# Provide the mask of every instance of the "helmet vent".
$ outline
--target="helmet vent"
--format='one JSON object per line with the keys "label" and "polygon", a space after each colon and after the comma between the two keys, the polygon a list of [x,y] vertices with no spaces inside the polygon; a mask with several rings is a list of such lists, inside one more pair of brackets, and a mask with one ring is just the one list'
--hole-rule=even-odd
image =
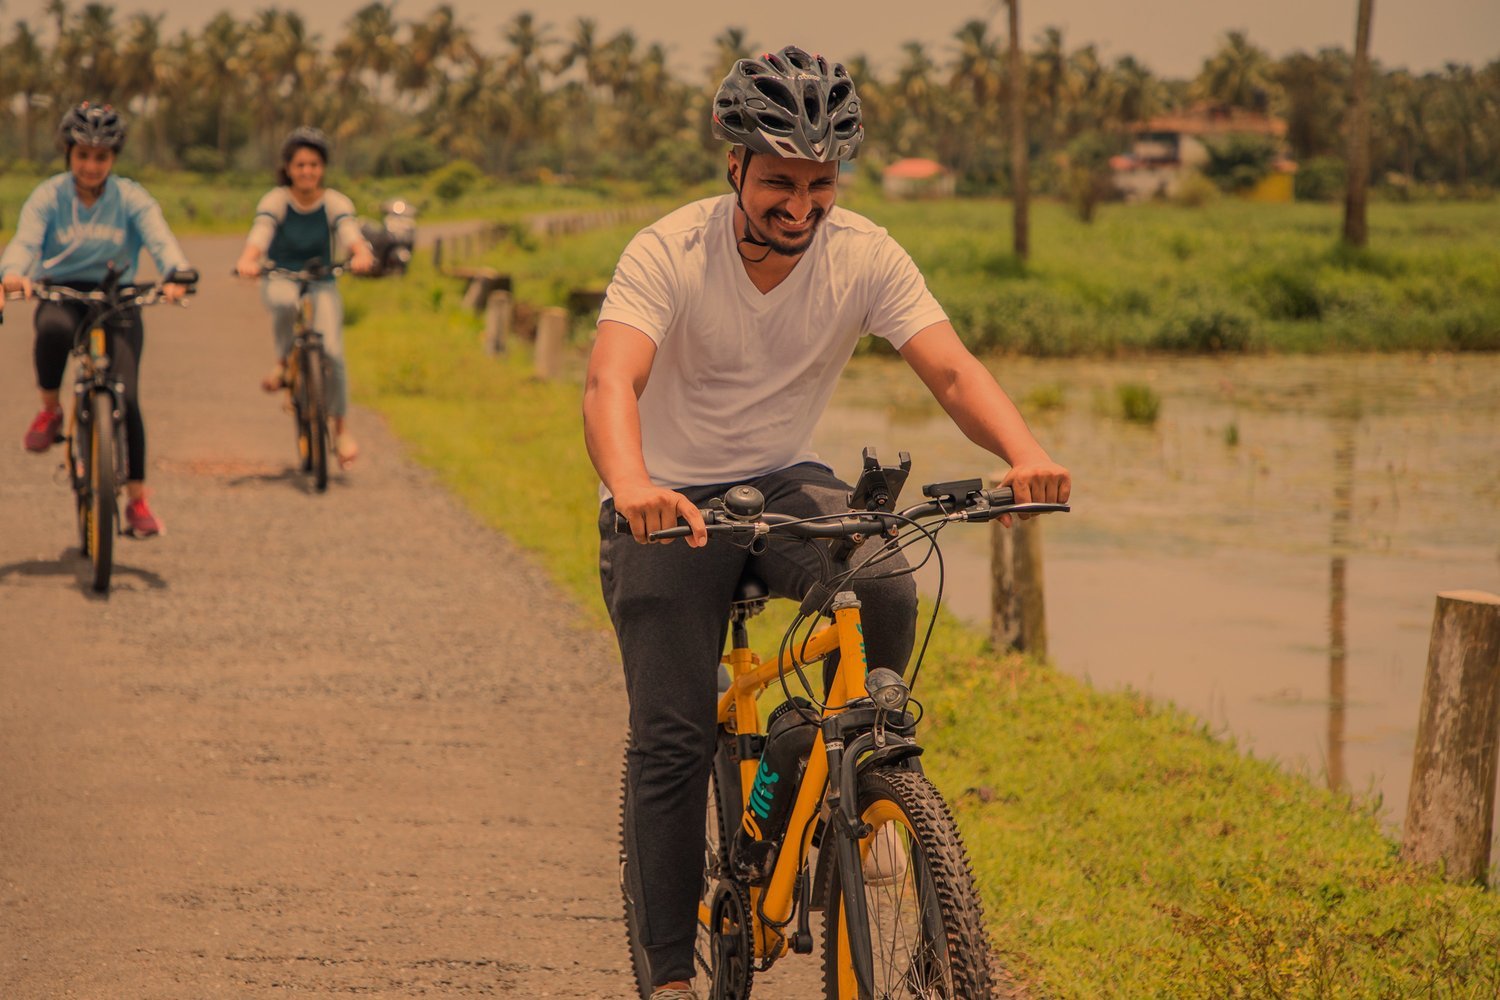
{"label": "helmet vent", "polygon": [[796,116],[797,112],[797,104],[791,92],[781,81],[765,77],[759,77],[754,80],[754,88],[790,115]]}

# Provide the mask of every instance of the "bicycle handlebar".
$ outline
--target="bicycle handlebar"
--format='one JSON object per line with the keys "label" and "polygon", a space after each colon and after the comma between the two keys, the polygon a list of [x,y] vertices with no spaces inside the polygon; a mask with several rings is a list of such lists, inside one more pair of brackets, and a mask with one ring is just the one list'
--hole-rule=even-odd
{"label": "bicycle handlebar", "polygon": [[[295,270],[269,265],[262,266],[257,272],[256,276],[261,277],[274,275],[300,282],[307,282],[337,278],[351,270],[347,264],[340,264],[329,267],[320,266]],[[244,277],[237,268],[231,268],[230,275],[236,277]]]}
{"label": "bicycle handlebar", "polygon": [[[811,519],[766,512],[749,519],[737,518],[721,508],[700,509],[708,534],[750,536],[778,533],[806,539],[827,538],[846,538],[857,535],[877,535],[919,519],[941,514],[943,519],[983,523],[1004,515],[1070,511],[1069,504],[1035,503],[1015,503],[1012,487],[1004,486],[993,489],[975,491],[963,497],[941,496],[894,513],[852,511],[840,516],[827,515]],[[691,536],[693,528],[683,523],[675,527],[652,532],[647,537],[652,541]],[[615,523],[616,533],[632,534],[628,519],[617,513]]]}
{"label": "bicycle handlebar", "polygon": [[[115,285],[108,282],[100,288],[85,291],[63,284],[39,280],[33,283],[30,294],[18,291],[3,294],[6,300],[20,300],[29,297],[56,303],[67,301],[110,304],[116,306],[132,305],[139,306],[154,305],[163,299],[162,287],[168,284],[183,285],[188,295],[196,294],[196,285],[200,277],[196,268],[173,269],[159,282],[146,282],[127,285]],[[0,323],[3,323],[4,310],[0,310]]]}

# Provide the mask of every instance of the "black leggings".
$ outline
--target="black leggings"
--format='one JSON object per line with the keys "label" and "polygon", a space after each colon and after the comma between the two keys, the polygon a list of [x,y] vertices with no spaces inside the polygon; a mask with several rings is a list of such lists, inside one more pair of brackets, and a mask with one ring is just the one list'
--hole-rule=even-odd
{"label": "black leggings", "polygon": [[[124,409],[128,462],[127,480],[144,481],[146,466],[146,441],[138,394],[138,377],[144,334],[139,308],[127,308],[105,323],[110,335],[110,367],[124,387]],[[57,303],[44,301],[38,304],[35,314],[36,337],[34,347],[34,360],[39,386],[44,391],[59,391],[78,325],[84,318],[87,307],[80,303]]]}

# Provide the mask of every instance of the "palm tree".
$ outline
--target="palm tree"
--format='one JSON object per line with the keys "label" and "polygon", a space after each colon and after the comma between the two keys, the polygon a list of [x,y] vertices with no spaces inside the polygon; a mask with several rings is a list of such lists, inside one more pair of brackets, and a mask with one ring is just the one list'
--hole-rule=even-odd
{"label": "palm tree", "polygon": [[1276,88],[1271,75],[1271,60],[1266,51],[1251,43],[1244,31],[1230,31],[1219,50],[1205,62],[1193,84],[1194,97],[1215,103],[1262,112],[1267,111]]}
{"label": "palm tree", "polygon": [[374,78],[375,107],[379,107],[385,100],[385,81],[397,68],[401,47],[396,38],[399,27],[394,18],[394,2],[374,1],[356,11],[346,23],[346,35],[334,46],[333,57],[345,79],[340,82],[347,86],[350,79],[361,77],[367,73]]}
{"label": "palm tree", "polygon": [[740,27],[728,27],[714,38],[714,57],[709,69],[710,82],[715,86],[724,78],[737,60],[750,56],[752,45],[749,41],[747,31]]}
{"label": "palm tree", "polygon": [[215,110],[216,147],[223,161],[228,162],[232,107],[241,90],[241,82],[252,70],[248,51],[249,41],[247,28],[226,11],[221,11],[205,27],[197,42],[193,66]]}
{"label": "palm tree", "polygon": [[127,24],[125,44],[120,51],[118,60],[119,86],[123,95],[122,102],[134,110],[143,126],[149,121],[153,127],[151,131],[141,130],[154,137],[147,147],[153,153],[161,147],[161,132],[156,97],[160,88],[161,76],[168,68],[166,62],[158,62],[161,48],[160,27],[165,15],[138,13],[131,16]]}
{"label": "palm tree", "polygon": [[77,61],[70,64],[76,67],[74,73],[85,98],[96,101],[105,101],[123,104],[125,95],[118,90],[119,72],[113,6],[99,3],[89,3],[83,8],[75,24],[79,49]]}
{"label": "palm tree", "polygon": [[1068,67],[1062,32],[1057,26],[1046,27],[1039,39],[1038,49],[1032,58],[1030,91],[1042,105],[1044,125],[1041,138],[1044,150],[1052,148],[1058,137],[1057,123],[1067,81]]}
{"label": "palm tree", "polygon": [[42,102],[51,85],[48,60],[38,37],[26,20],[18,20],[14,26],[10,40],[0,50],[0,96],[7,99],[18,98],[21,118],[20,131],[22,142],[22,156],[30,162],[36,155],[35,132],[36,112],[43,106]]}
{"label": "palm tree", "polygon": [[1160,87],[1151,70],[1128,54],[1117,59],[1110,73],[1106,119],[1117,125],[1127,125],[1144,121],[1155,115],[1162,104]]}
{"label": "palm tree", "polygon": [[410,31],[410,40],[396,69],[396,88],[408,96],[428,95],[429,104],[436,82],[457,76],[474,53],[472,38],[469,30],[458,23],[451,5],[441,4],[430,12],[424,20],[412,23]]}

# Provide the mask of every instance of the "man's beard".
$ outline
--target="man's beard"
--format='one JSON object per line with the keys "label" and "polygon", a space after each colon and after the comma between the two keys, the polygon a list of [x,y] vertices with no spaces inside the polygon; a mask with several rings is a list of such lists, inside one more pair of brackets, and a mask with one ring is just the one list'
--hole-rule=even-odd
{"label": "man's beard", "polygon": [[809,226],[796,242],[787,241],[777,236],[774,230],[775,220],[779,218],[790,220],[791,216],[784,212],[776,211],[769,213],[763,218],[761,239],[775,253],[782,256],[794,257],[799,256],[807,250],[815,236],[825,216],[824,210],[818,207],[813,207],[808,216]]}

